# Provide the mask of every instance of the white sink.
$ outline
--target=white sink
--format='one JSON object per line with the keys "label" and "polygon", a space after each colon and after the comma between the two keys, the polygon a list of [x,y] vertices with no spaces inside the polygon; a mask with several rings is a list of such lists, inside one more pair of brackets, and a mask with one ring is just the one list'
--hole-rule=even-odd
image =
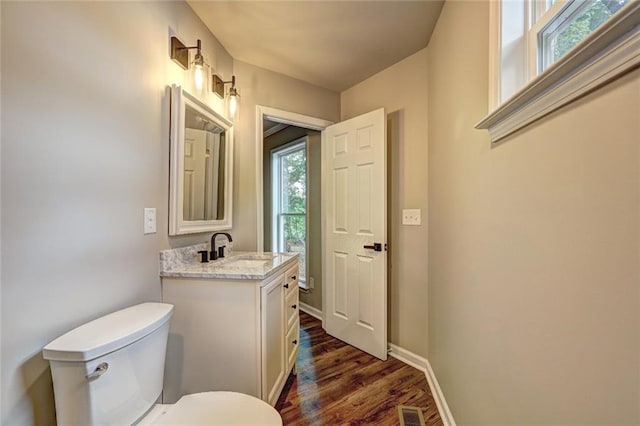
{"label": "white sink", "polygon": [[273,258],[267,259],[248,259],[240,257],[241,258],[232,259],[224,263],[224,267],[252,268],[258,267],[262,267],[269,261]]}

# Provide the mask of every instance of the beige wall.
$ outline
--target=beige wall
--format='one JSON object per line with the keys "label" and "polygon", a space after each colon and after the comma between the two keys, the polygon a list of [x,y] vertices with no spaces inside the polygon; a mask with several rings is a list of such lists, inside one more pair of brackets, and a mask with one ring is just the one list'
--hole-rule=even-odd
{"label": "beige wall", "polygon": [[429,358],[458,425],[639,424],[640,416],[639,220],[640,214],[640,71],[636,71],[520,131],[500,145],[492,148],[486,131],[474,130],[474,124],[487,114],[488,68],[488,2],[446,2],[428,49],[429,53]]}
{"label": "beige wall", "polygon": [[263,166],[263,177],[265,218],[264,223],[264,247],[266,251],[271,251],[271,217],[268,213],[271,209],[271,161],[270,150],[308,135],[307,146],[307,224],[308,228],[307,255],[307,279],[313,278],[315,283],[314,288],[304,292],[300,291],[300,300],[304,303],[322,311],[322,273],[321,252],[322,248],[321,241],[321,133],[317,131],[291,126],[264,139]]}
{"label": "beige wall", "polygon": [[240,110],[240,120],[236,123],[235,136],[234,204],[234,225],[233,235],[236,249],[253,250],[257,248],[256,156],[256,105],[274,108],[306,115],[331,121],[338,121],[340,110],[340,98],[339,94],[298,80],[239,61],[234,60],[234,73],[237,79],[241,97]]}
{"label": "beige wall", "polygon": [[[424,49],[417,53],[347,90],[341,94],[341,118],[347,119],[384,106],[387,115],[389,168],[389,196],[388,227],[390,234],[390,265],[388,285],[389,305],[389,341],[424,357],[427,357],[427,243],[427,159],[427,51]],[[406,208],[422,210],[422,226],[401,226],[401,212]]]}
{"label": "beige wall", "polygon": [[309,227],[308,232],[309,243],[308,252],[308,277],[314,277],[314,288],[307,293],[300,292],[300,301],[319,310],[322,310],[323,273],[322,264],[322,237],[321,202],[322,198],[321,191],[321,168],[322,164],[321,143],[321,133],[309,134],[309,137],[307,150],[308,154],[309,173],[308,216]]}
{"label": "beige wall", "polygon": [[[1,2],[2,78],[2,323],[1,364],[2,424],[55,424],[50,370],[40,354],[43,346],[60,334],[95,317],[138,302],[160,300],[160,280],[158,276],[158,250],[205,240],[205,234],[171,239],[167,237],[169,113],[165,87],[174,82],[190,88],[185,72],[169,59],[169,34],[172,29],[185,42],[192,45],[198,37],[202,39],[205,57],[225,76],[232,75],[232,59],[184,2]],[[143,236],[143,207],[157,207],[158,234]],[[209,103],[219,107],[214,98]]]}

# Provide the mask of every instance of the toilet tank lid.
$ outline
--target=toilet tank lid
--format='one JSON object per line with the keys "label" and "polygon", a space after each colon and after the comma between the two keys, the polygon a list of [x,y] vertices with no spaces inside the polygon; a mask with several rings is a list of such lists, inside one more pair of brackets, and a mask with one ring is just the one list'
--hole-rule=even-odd
{"label": "toilet tank lid", "polygon": [[142,303],[107,315],[80,326],[59,337],[44,347],[43,352],[43,357],[48,360],[67,361],[88,361],[126,346],[142,338],[156,330],[168,321],[172,315],[173,305],[162,303]]}

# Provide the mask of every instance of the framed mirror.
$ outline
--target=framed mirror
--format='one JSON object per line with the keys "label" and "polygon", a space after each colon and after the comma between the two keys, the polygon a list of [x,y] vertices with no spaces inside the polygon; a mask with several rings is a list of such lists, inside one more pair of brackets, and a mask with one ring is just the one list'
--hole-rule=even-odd
{"label": "framed mirror", "polygon": [[232,229],[233,128],[233,123],[176,85],[171,87],[170,178],[169,236]]}

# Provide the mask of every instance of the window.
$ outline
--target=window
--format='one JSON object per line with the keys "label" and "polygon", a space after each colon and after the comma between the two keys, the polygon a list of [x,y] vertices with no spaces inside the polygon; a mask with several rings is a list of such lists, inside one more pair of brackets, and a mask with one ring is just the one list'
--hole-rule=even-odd
{"label": "window", "polygon": [[292,142],[281,148],[272,151],[273,201],[272,246],[274,251],[283,252],[294,252],[299,253],[300,259],[299,281],[303,287],[306,282],[306,252],[307,216],[306,212],[307,206],[307,169],[306,138]]}
{"label": "window", "polygon": [[491,113],[475,127],[488,129],[494,142],[632,69],[640,64],[640,2],[631,0],[498,0],[491,3],[490,42],[492,46],[490,61],[490,109]]}
{"label": "window", "polygon": [[533,23],[529,37],[533,37],[535,61],[535,74],[539,74],[564,55],[622,8],[630,0],[574,0],[570,1],[545,2],[543,7],[537,6],[544,13]]}

